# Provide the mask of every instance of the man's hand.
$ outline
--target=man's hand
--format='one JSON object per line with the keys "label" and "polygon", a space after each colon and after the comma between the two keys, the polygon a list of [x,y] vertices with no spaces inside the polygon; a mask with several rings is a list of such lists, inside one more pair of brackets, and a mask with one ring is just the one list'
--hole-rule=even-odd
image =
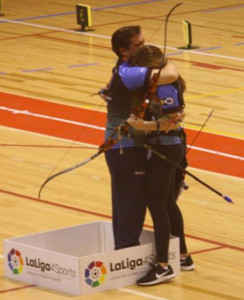
{"label": "man's hand", "polygon": [[109,96],[108,95],[108,89],[109,88],[105,87],[101,89],[100,90],[98,93],[102,99],[106,101],[106,102],[111,101],[111,97]]}

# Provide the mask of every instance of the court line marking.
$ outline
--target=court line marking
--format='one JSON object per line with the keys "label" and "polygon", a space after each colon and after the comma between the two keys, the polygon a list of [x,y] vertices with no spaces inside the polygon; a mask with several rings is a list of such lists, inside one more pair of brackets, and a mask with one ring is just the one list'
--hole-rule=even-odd
{"label": "court line marking", "polygon": [[[7,128],[12,131],[16,131],[20,132],[24,134],[28,134],[41,137],[42,138],[50,139],[52,140],[59,141],[67,143],[70,143],[72,140],[64,138],[46,135],[46,134],[39,133],[28,131],[21,129],[3,126],[4,125],[0,125],[0,128],[3,128],[4,130]],[[214,175],[223,177],[228,178],[232,180],[237,180],[242,182],[244,181],[243,178],[240,177],[227,174],[224,174],[212,171],[200,169],[195,167],[188,167],[189,170],[194,170],[198,172],[202,172],[207,174],[209,173]],[[75,141],[75,144],[77,144],[90,147],[90,149],[94,149],[96,150],[98,148],[94,148],[94,144],[79,141]]]}
{"label": "court line marking", "polygon": [[244,179],[241,177],[239,177],[227,174],[224,174],[212,171],[200,169],[195,167],[188,167],[188,169],[198,172],[201,172],[207,174],[209,173],[212,174],[223,177],[231,179],[236,180],[243,182],[244,182]]}
{"label": "court line marking", "polygon": [[244,4],[238,4],[232,7],[227,7],[217,8],[209,10],[205,10],[201,12],[203,13],[212,13],[218,11],[229,10],[238,9],[244,7]]}
{"label": "court line marking", "polygon": [[[0,106],[0,110],[7,111],[12,112],[10,113],[17,114],[28,115],[28,116],[40,118],[47,119],[63,123],[67,123],[80,126],[85,127],[91,128],[97,130],[105,131],[105,127],[98,126],[85,123],[81,122],[74,121],[61,118],[54,117],[46,115],[39,114],[33,113],[27,110],[22,110],[14,109],[2,106]],[[244,157],[243,157],[222,152],[208,149],[194,146],[191,147],[191,148],[199,151],[211,153],[217,155],[226,157],[239,160],[244,160]]]}
{"label": "court line marking", "polygon": [[68,146],[54,145],[50,145],[32,144],[18,144],[4,143],[0,143],[0,146],[5,147],[12,147],[35,148],[58,148],[63,149],[61,148],[78,149],[92,149],[97,150],[97,147],[92,146],[94,147],[78,146]]}
{"label": "court line marking", "polygon": [[196,254],[203,253],[216,250],[221,250],[226,248],[223,246],[218,246],[216,247],[211,248],[200,250],[190,252],[191,255]]}
{"label": "court line marking", "polygon": [[[5,147],[11,147],[30,148],[58,148],[63,149],[61,148],[76,149],[90,149],[97,150],[97,147],[76,146],[66,146],[52,145],[48,145],[30,144],[16,144],[4,143],[6,144],[0,143],[0,146]],[[213,153],[218,155],[220,153],[224,156],[236,159],[243,160],[244,160],[244,158],[242,157],[237,156],[211,150],[206,149],[199,147],[187,145],[188,148],[193,148],[193,149],[205,152]]]}
{"label": "court line marking", "polygon": [[[213,134],[225,137],[230,138],[241,140],[244,140],[244,135],[234,133],[224,132],[218,130],[210,129],[206,129],[206,128],[201,132],[206,133]],[[184,128],[196,131],[197,132],[199,131],[200,127],[201,126],[192,125],[186,122],[184,125]]]}
{"label": "court line marking", "polygon": [[[49,205],[74,211],[81,212],[94,216],[102,217],[110,220],[113,218],[109,215],[105,214],[86,209],[79,208],[77,207],[59,203],[50,201],[51,200],[45,200],[34,197],[21,194],[1,189],[0,188],[0,193],[29,200],[34,201],[40,203]],[[233,245],[223,243],[205,238],[200,237],[192,235],[186,234],[186,238],[187,237],[197,240],[216,245],[243,252],[244,248],[235,246]],[[144,227],[148,228],[153,229],[153,226],[148,224],[144,224]]]}
{"label": "court line marking", "polygon": [[[169,0],[149,0],[145,1],[135,2],[119,4],[114,5],[106,6],[91,8],[91,11],[98,11],[123,7],[138,5],[148,4],[156,2],[164,2]],[[17,19],[15,19],[19,21],[28,20],[33,20],[47,18],[64,16],[68,15],[72,15],[76,14],[76,11],[72,11],[68,12],[60,13],[44,15],[40,16]]]}
{"label": "court line marking", "polygon": [[[203,132],[214,134],[226,137],[238,139],[243,140],[244,136],[239,134],[232,134],[225,132],[217,131],[219,130],[204,129]],[[60,104],[60,102],[54,100],[50,101],[50,99],[43,97],[41,99],[37,97],[23,94],[18,94],[11,92],[5,92],[0,90],[0,92],[11,95],[16,96],[25,97],[43,101],[45,101],[53,103]],[[190,100],[197,98],[204,97],[215,95],[215,92],[211,93],[207,93],[196,96],[193,96],[188,99]],[[216,92],[220,94],[225,93],[230,93],[235,92],[240,90],[244,90],[244,88],[236,88],[238,89],[234,89]],[[185,124],[184,128],[191,129],[197,131],[199,130],[200,126],[191,125],[186,123]],[[94,108],[88,105],[84,105],[81,107],[92,111],[94,111]],[[80,106],[76,105],[78,106],[71,106],[73,107],[80,108]],[[95,110],[95,111],[100,112],[102,112],[99,110]],[[102,108],[100,105],[98,108]]]}
{"label": "court line marking", "polygon": [[148,299],[159,300],[168,300],[170,299],[156,296],[149,294],[144,293],[137,291],[125,288],[119,288],[121,289],[117,289],[120,291],[136,295],[136,296],[140,296]]}
{"label": "court line marking", "polygon": [[[26,135],[26,134],[30,134],[31,135],[36,136],[50,140],[48,139],[64,142],[70,145],[76,145],[77,144],[90,147],[90,149],[94,149],[96,150],[98,149],[94,144],[86,142],[82,142],[77,140],[75,141],[71,139],[59,137],[55,136],[47,135],[44,133],[40,133],[17,128],[9,127],[5,126],[0,124],[0,130],[2,127],[5,131],[7,127],[7,129],[13,131],[17,131],[22,133]],[[72,146],[70,147],[72,150]],[[239,178],[238,176],[237,178]]]}
{"label": "court line marking", "polygon": [[12,23],[27,26],[39,28],[42,28],[50,30],[58,31],[63,32],[75,34],[88,36],[101,38],[104,39],[109,39],[110,41],[111,37],[110,36],[100,35],[92,33],[78,31],[66,29],[50,26],[42,25],[38,24],[34,24],[26,22],[17,21],[5,19],[4,18],[0,18],[0,21],[8,23]]}
{"label": "court line marking", "polygon": [[41,71],[51,71],[55,68],[51,67],[44,67],[46,68],[35,69],[25,70],[21,70],[21,72],[26,73],[36,72]]}
{"label": "court line marking", "polygon": [[237,88],[233,89],[225,90],[214,92],[208,93],[204,93],[200,95],[196,95],[187,97],[187,100],[192,100],[198,98],[207,97],[215,95],[229,94],[232,93],[244,90],[244,87],[240,87],[242,88]]}
{"label": "court line marking", "polygon": [[25,285],[27,286],[16,287],[18,288],[13,288],[5,290],[0,290],[0,294],[10,292],[16,291],[28,288],[37,287],[37,285]]}
{"label": "court line marking", "polygon": [[[198,12],[203,12],[201,13],[216,11],[220,10],[225,9],[225,10],[238,8],[239,9],[242,4],[243,3],[239,4],[231,5],[217,7],[206,9],[202,9],[190,11],[186,11],[175,13],[173,14],[175,15],[184,14],[189,15],[187,14]],[[156,0],[154,1],[149,1],[135,2],[131,4],[127,4],[127,3],[115,5],[100,7],[91,8],[91,11],[95,11],[94,12],[103,10],[116,8],[121,7],[125,7],[131,5],[145,4],[153,2],[163,2],[168,0]],[[71,12],[66,12],[53,14],[49,14],[40,16],[30,17],[18,19],[15,19],[19,21],[28,20],[33,20],[47,18],[53,17],[57,17],[69,15],[72,15],[76,13],[76,11],[69,11]],[[165,15],[156,16],[152,17],[151,18],[151,19],[155,19],[165,17]],[[96,26],[100,26],[109,25],[107,24],[102,24],[98,25],[94,25]],[[137,17],[137,19],[143,19],[143,17]],[[132,21],[130,20],[129,20],[125,22]]]}
{"label": "court line marking", "polygon": [[[111,36],[102,35],[91,33],[78,31],[74,31],[66,29],[64,29],[56,27],[48,26],[44,25],[34,24],[26,22],[17,21],[4,19],[5,18],[0,18],[0,21],[8,23],[12,23],[21,25],[34,27],[39,28],[45,28],[45,29],[57,31],[69,33],[82,35],[100,38],[105,39],[111,39]],[[182,50],[182,52],[191,53],[199,55],[210,56],[215,57],[232,60],[243,61],[244,61],[244,58],[235,57],[215,54],[205,52],[190,50]],[[179,49],[174,47],[166,46],[167,49],[179,51]],[[164,46],[155,44],[152,44],[162,49],[164,48]]]}
{"label": "court line marking", "polygon": [[[244,58],[235,57],[231,56],[222,55],[199,51],[200,49],[198,51],[196,50],[180,50],[184,53],[191,53],[201,55],[214,57],[226,59],[241,61],[244,61]],[[175,50],[177,51],[180,49],[173,47],[167,46],[166,48],[171,50]],[[158,47],[162,49],[165,48],[162,45],[154,44],[153,45]]]}
{"label": "court line marking", "polygon": [[[217,155],[226,157],[234,159],[243,160],[244,160],[244,157],[239,156],[235,155],[233,155],[217,151],[208,149],[195,146],[191,146],[192,150],[193,149],[204,152],[211,153]],[[190,146],[188,145],[187,145],[188,149]]]}
{"label": "court line marking", "polygon": [[88,127],[93,129],[105,131],[105,127],[98,126],[85,123],[81,122],[73,121],[61,118],[54,117],[46,115],[39,114],[33,113],[27,110],[20,110],[8,108],[9,107],[0,106],[0,110],[8,111],[13,113],[14,114],[21,114],[30,116],[34,117],[47,119],[64,123],[67,123],[84,127]]}

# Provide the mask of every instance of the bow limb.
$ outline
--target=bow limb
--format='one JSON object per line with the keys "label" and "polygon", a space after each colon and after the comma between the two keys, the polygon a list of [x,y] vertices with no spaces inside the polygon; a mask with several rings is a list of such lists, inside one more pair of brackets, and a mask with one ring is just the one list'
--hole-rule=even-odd
{"label": "bow limb", "polygon": [[172,8],[168,13],[166,17],[165,23],[164,38],[164,49],[163,53],[165,57],[166,52],[167,38],[167,27],[169,18],[173,11],[179,6],[183,4],[183,2],[179,3],[172,7]]}
{"label": "bow limb", "polygon": [[[179,6],[183,4],[183,2],[181,2],[172,7],[171,9],[166,16],[164,31],[164,42],[163,55],[163,59],[159,67],[159,69],[157,73],[156,74],[156,79],[154,79],[155,85],[157,84],[159,77],[163,68],[165,64],[165,59],[167,44],[167,34],[168,30],[167,30],[169,18],[174,10]],[[155,93],[156,89],[154,92]]]}
{"label": "bow limb", "polygon": [[56,177],[69,172],[82,166],[86,164],[104,152],[108,150],[122,138],[122,135],[127,134],[130,124],[125,121],[120,125],[120,126],[115,129],[113,133],[103,144],[99,146],[97,153],[96,153],[87,159],[73,166],[56,173],[51,176],[47,178],[40,188],[39,190],[38,197],[40,200],[42,190],[47,183]]}
{"label": "bow limb", "polygon": [[59,172],[54,174],[46,179],[44,183],[42,185],[39,190],[38,196],[39,200],[41,197],[41,193],[45,185],[51,180],[60,175],[67,173],[84,165],[92,160],[98,156],[105,151],[100,150],[99,151],[89,158],[73,166]]}
{"label": "bow limb", "polygon": [[146,109],[156,94],[157,86],[160,74],[165,65],[165,56],[166,52],[167,36],[167,27],[169,18],[173,11],[179,6],[183,4],[182,1],[171,8],[166,17],[165,24],[164,44],[163,57],[163,58],[156,73],[154,73],[149,83],[148,89],[147,90],[144,96],[144,100],[142,104],[134,110],[134,114],[139,117],[142,118],[144,117]]}

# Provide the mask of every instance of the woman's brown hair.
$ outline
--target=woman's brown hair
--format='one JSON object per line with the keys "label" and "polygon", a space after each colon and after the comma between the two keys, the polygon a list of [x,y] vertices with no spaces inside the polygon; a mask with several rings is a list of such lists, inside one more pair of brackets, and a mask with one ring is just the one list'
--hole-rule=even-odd
{"label": "woman's brown hair", "polygon": [[[167,61],[167,60],[162,52],[158,47],[151,45],[145,45],[139,48],[131,54],[128,60],[129,65],[134,66],[142,66],[154,69],[162,68],[166,65]],[[184,79],[183,79],[180,75],[178,79],[179,80],[183,93],[186,89],[186,84]]]}

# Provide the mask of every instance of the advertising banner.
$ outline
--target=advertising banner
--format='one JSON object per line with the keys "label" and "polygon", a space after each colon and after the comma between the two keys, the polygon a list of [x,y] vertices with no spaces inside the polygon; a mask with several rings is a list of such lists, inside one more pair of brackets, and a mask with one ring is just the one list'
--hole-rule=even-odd
{"label": "advertising banner", "polygon": [[[154,261],[155,257],[155,252],[154,245],[152,243],[138,246],[99,254],[88,257],[84,257],[80,258],[81,294],[87,294],[121,287],[135,284],[137,280],[145,275],[150,268],[149,263]],[[169,251],[170,263],[177,276],[180,270],[179,259],[179,239],[175,237],[171,238]],[[151,232],[151,236],[153,239],[153,233]]]}
{"label": "advertising banner", "polygon": [[[153,231],[143,230],[140,241],[142,245],[114,251],[112,224],[109,222],[100,221],[91,223],[70,227],[14,238],[8,239],[4,241],[4,266],[5,276],[11,279],[17,280],[49,288],[55,290],[77,295],[89,294],[110,289],[120,288],[129,285],[135,284],[137,280],[146,274],[150,267],[148,263],[152,262],[155,256],[154,236]],[[180,273],[179,242],[179,238],[173,236],[170,240],[169,261],[176,275]]]}
{"label": "advertising banner", "polygon": [[56,290],[58,290],[73,294],[80,294],[79,271],[79,258],[74,257],[41,249],[23,245],[10,241],[11,242],[4,241],[4,258],[5,276],[9,278],[34,284]]}

